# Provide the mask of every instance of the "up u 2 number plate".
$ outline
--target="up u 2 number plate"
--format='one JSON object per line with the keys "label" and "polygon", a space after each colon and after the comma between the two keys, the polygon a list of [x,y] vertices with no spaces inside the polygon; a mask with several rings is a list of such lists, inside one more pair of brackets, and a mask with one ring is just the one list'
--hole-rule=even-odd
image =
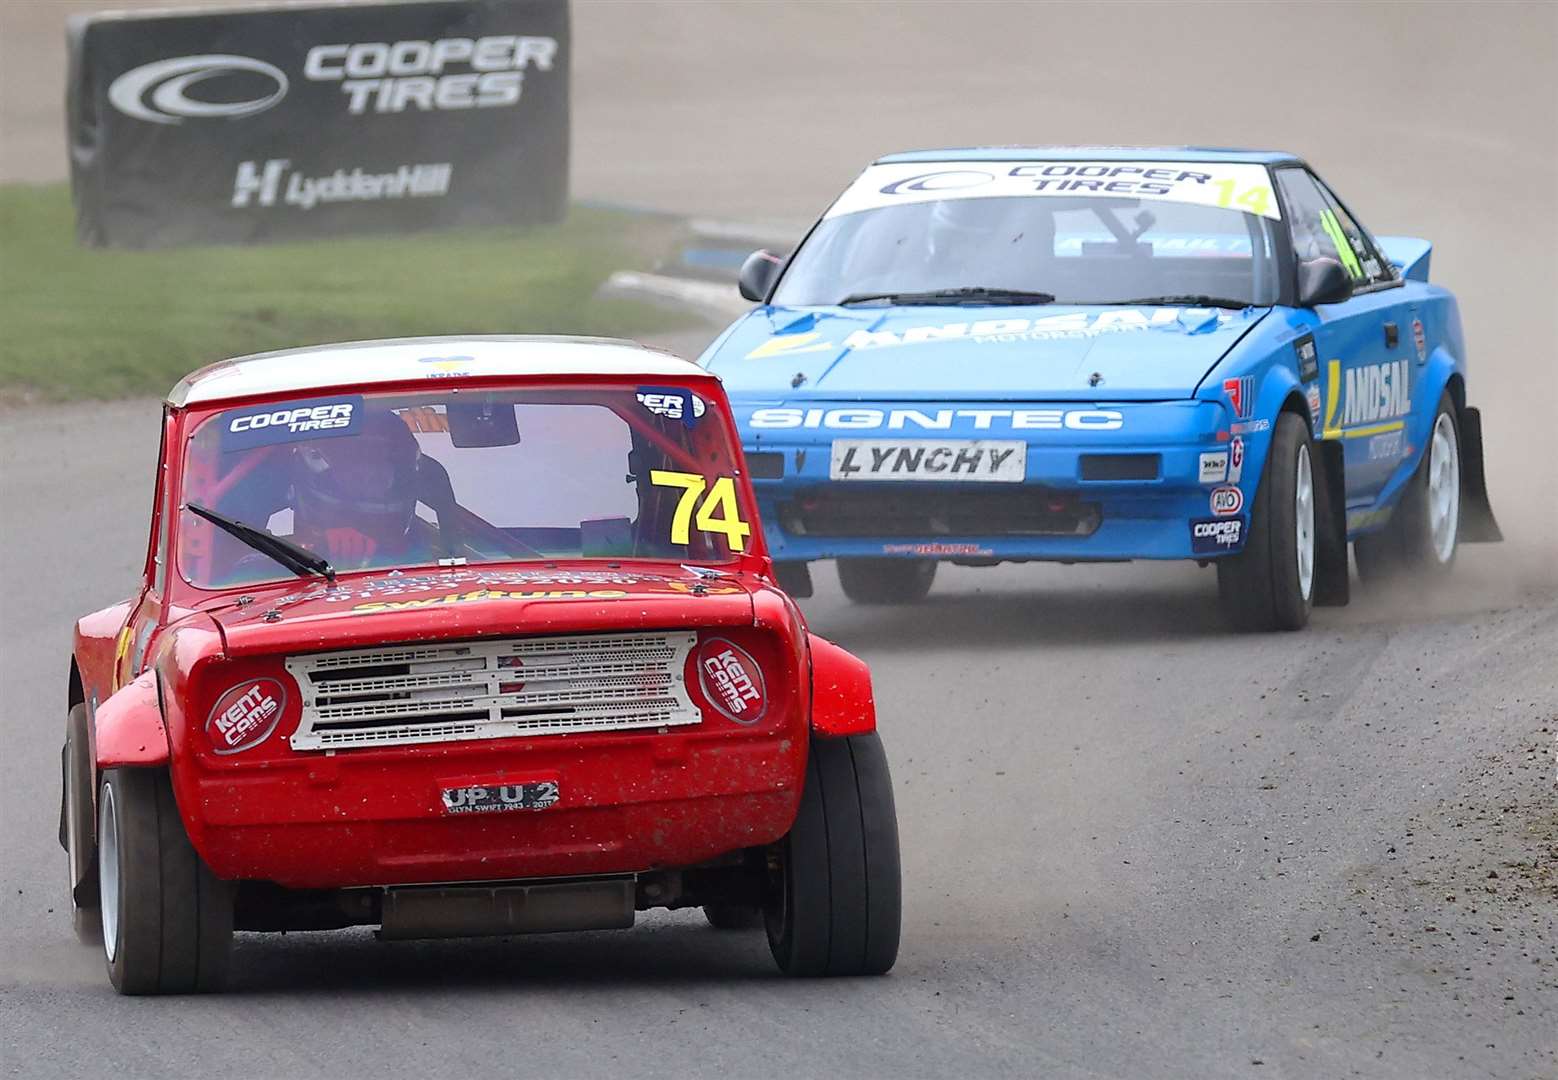
{"label": "up u 2 number plate", "polygon": [[496,813],[523,810],[538,811],[548,809],[557,803],[560,797],[559,784],[553,780],[527,783],[476,785],[443,789],[441,794],[443,807],[448,814]]}

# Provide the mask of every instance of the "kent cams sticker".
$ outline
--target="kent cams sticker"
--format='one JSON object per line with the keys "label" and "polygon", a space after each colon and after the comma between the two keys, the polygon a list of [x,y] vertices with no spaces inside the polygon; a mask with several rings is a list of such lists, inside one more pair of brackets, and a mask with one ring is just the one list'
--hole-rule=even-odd
{"label": "kent cams sticker", "polygon": [[248,680],[230,689],[219,698],[208,717],[204,730],[216,754],[225,756],[240,753],[262,743],[275,729],[285,707],[287,693],[279,681],[269,678]]}
{"label": "kent cams sticker", "polygon": [[700,686],[704,695],[721,715],[737,723],[752,724],[760,720],[766,712],[766,691],[761,670],[752,656],[739,646],[723,638],[708,638],[700,645],[695,655]]}

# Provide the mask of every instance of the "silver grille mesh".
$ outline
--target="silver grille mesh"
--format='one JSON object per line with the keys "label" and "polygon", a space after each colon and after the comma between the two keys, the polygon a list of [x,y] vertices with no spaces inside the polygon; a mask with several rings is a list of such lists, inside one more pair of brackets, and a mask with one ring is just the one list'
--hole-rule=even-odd
{"label": "silver grille mesh", "polygon": [[303,717],[290,742],[294,750],[337,749],[697,724],[701,716],[688,695],[684,677],[685,662],[697,639],[693,632],[613,634],[513,639],[430,646],[394,646],[287,657],[284,665],[300,687]]}

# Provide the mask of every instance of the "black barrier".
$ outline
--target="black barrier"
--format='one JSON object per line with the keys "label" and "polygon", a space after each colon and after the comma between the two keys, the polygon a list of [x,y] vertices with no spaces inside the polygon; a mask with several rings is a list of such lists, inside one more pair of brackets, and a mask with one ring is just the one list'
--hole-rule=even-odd
{"label": "black barrier", "polygon": [[81,243],[130,247],[252,242],[342,234],[558,221],[566,211],[569,139],[569,13],[566,0],[424,0],[417,2],[91,16],[69,23],[68,117],[72,184]]}

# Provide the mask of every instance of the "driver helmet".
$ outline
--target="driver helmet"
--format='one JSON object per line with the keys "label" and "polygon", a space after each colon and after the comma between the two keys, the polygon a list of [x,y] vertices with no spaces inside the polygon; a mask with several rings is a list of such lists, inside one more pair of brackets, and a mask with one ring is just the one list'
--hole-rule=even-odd
{"label": "driver helmet", "polygon": [[408,425],[392,411],[366,412],[360,431],[354,434],[313,440],[297,447],[293,457],[293,484],[298,531],[321,534],[334,529],[351,529],[363,534],[381,546],[394,546],[404,540],[410,528],[417,503],[416,481],[420,449]]}
{"label": "driver helmet", "polygon": [[942,199],[932,205],[928,230],[929,246],[932,254],[939,256],[982,252],[995,234],[1002,216],[1000,201],[977,198]]}

